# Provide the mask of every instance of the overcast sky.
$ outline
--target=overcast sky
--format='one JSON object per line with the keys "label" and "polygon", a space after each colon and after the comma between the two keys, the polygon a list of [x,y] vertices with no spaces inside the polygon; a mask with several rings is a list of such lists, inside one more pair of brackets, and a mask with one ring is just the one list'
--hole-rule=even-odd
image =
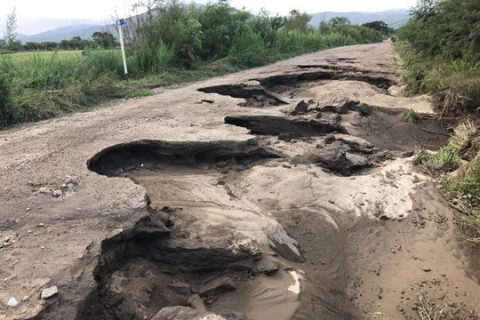
{"label": "overcast sky", "polygon": [[[110,23],[113,16],[124,16],[129,14],[131,6],[139,0],[0,0],[0,37],[3,33],[6,17],[16,6],[16,12],[18,23],[18,33],[33,34],[47,30],[51,27],[38,22],[42,19],[74,20],[91,20],[101,23]],[[298,0],[294,1],[276,0],[229,0],[230,4],[238,8],[244,8],[257,13],[259,9],[264,8],[273,13],[286,14],[293,9],[297,9],[311,13],[326,11],[338,11],[342,12],[357,11],[370,12],[412,7],[416,2],[416,0],[318,0]],[[206,3],[212,1],[204,0],[197,0],[196,3]]]}

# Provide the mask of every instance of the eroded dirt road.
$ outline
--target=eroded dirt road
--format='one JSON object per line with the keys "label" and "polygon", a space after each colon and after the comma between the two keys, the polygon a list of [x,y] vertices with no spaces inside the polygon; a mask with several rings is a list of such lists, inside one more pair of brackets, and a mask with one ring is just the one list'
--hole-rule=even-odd
{"label": "eroded dirt road", "polygon": [[[413,151],[421,148],[436,149],[448,139],[448,131],[431,116],[430,103],[426,97],[408,98],[393,96],[397,79],[392,72],[392,45],[388,43],[333,49],[280,62],[276,64],[178,88],[160,89],[154,97],[122,101],[93,111],[0,132],[0,319],[256,319],[416,319],[415,306],[419,293],[426,293],[445,319],[477,319],[480,312],[480,287],[471,248],[456,230],[453,213],[430,180],[411,166]],[[420,122],[406,120],[407,109],[425,113]]]}

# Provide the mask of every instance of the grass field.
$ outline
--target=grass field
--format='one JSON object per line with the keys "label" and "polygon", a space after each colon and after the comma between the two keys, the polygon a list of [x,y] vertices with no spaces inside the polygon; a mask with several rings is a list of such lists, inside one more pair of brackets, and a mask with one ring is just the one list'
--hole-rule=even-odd
{"label": "grass field", "polygon": [[39,59],[64,59],[77,58],[83,56],[81,55],[82,51],[80,50],[56,50],[54,51],[40,51],[24,52],[20,52],[9,54],[14,62],[24,62],[33,61]]}

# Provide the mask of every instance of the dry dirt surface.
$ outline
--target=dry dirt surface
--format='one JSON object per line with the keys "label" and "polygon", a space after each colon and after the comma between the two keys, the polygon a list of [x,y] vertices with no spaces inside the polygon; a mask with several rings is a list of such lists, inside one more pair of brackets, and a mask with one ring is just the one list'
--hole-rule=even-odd
{"label": "dry dirt surface", "polygon": [[442,319],[477,319],[480,312],[479,266],[472,248],[456,229],[453,211],[443,199],[432,181],[412,166],[413,151],[423,148],[435,150],[448,138],[448,130],[434,118],[428,97],[402,98],[393,69],[392,45],[388,43],[346,47],[306,55],[264,67],[175,88],[159,89],[155,96],[116,102],[93,111],[0,131],[0,319],[103,319],[107,320],[174,319],[418,319],[418,309],[430,309]]}

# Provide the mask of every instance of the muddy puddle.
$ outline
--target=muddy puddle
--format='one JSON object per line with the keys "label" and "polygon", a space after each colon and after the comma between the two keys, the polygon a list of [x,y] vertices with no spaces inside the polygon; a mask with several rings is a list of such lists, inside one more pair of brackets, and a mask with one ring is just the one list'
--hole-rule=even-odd
{"label": "muddy puddle", "polygon": [[[397,285],[399,280],[391,274],[394,267],[384,261],[400,262],[412,258],[405,247],[414,246],[412,233],[429,217],[412,197],[426,180],[410,168],[410,158],[416,149],[438,149],[448,138],[448,132],[433,116],[421,115],[411,120],[407,109],[371,105],[345,96],[321,100],[320,90],[327,82],[360,83],[368,85],[372,92],[384,95],[393,81],[384,74],[371,74],[353,67],[325,65],[302,65],[297,73],[258,79],[254,85],[232,84],[199,89],[211,95],[213,105],[216,93],[242,100],[237,106],[255,108],[277,108],[278,115],[231,115],[224,119],[225,125],[243,128],[255,137],[246,141],[189,141],[185,142],[142,140],[113,146],[94,155],[88,162],[89,170],[115,179],[127,178],[144,187],[148,194],[149,213],[131,229],[122,231],[102,243],[102,253],[95,271],[96,288],[78,314],[77,319],[236,319],[387,319],[386,314],[412,319],[416,313],[412,308],[416,292],[409,289],[413,282],[406,282],[395,289],[382,276],[384,271]],[[468,308],[458,307],[444,314],[466,315]],[[427,227],[422,228],[430,234],[435,226]],[[447,209],[438,209],[438,215]]]}

